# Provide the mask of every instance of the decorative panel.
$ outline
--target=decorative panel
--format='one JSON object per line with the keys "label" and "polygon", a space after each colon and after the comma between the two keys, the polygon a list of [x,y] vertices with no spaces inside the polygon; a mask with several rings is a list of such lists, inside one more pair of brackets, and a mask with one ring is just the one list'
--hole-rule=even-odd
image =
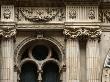
{"label": "decorative panel", "polygon": [[14,6],[12,5],[2,5],[1,8],[1,21],[10,22],[10,21],[14,21]]}
{"label": "decorative panel", "polygon": [[67,6],[66,9],[66,21],[73,22],[98,22],[98,6]]}
{"label": "decorative panel", "polygon": [[16,21],[21,23],[25,22],[23,23],[30,23],[35,22],[39,23],[44,22],[54,23],[59,22],[63,22],[65,19],[65,9],[61,7],[18,7],[20,8],[16,8],[15,14],[16,14],[15,18],[16,16]]}

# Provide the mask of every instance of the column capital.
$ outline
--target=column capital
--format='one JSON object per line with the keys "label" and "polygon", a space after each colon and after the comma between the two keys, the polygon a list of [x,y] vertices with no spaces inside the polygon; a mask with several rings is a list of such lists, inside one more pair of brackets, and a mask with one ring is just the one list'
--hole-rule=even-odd
{"label": "column capital", "polygon": [[80,34],[77,28],[74,28],[70,29],[66,28],[65,30],[64,28],[63,34],[68,38],[74,39],[78,38],[78,37]]}
{"label": "column capital", "polygon": [[0,35],[5,38],[10,38],[16,35],[16,28],[15,24],[10,23],[6,24],[8,23],[4,24],[1,24],[0,27]]}
{"label": "column capital", "polygon": [[103,31],[99,28],[90,28],[88,32],[89,32],[88,38],[91,39],[98,39],[99,40],[101,36],[102,32]]}
{"label": "column capital", "polygon": [[81,39],[89,38],[90,39],[97,39],[98,38],[99,39],[101,35],[102,31],[100,28],[88,28],[83,27],[79,28],[65,28],[63,32],[64,35],[68,37],[67,38],[75,39],[81,37]]}

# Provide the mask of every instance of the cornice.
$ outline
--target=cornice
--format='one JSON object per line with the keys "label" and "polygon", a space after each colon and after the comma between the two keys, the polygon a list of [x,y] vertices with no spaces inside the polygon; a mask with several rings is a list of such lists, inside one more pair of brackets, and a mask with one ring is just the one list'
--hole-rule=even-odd
{"label": "cornice", "polygon": [[33,30],[63,30],[65,26],[63,23],[55,23],[49,24],[51,23],[47,23],[43,24],[17,24],[16,28],[17,26],[17,30],[30,30],[28,31]]}

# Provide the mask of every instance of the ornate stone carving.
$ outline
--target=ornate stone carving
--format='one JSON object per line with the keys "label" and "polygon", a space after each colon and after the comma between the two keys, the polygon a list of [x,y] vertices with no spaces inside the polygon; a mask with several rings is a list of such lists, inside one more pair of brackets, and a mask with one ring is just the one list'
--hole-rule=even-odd
{"label": "ornate stone carving", "polygon": [[89,38],[93,39],[98,38],[100,38],[102,31],[100,28],[90,28],[88,32],[89,32],[89,36],[88,34]]}
{"label": "ornate stone carving", "polygon": [[102,81],[103,82],[110,82],[110,68],[103,68]]}
{"label": "ornate stone carving", "polygon": [[89,19],[93,20],[94,18],[95,20],[95,11],[94,10],[90,10],[88,14]]}
{"label": "ornate stone carving", "polygon": [[5,9],[3,15],[5,20],[6,19],[10,19],[11,13],[12,12],[8,9]]}
{"label": "ornate stone carving", "polygon": [[[102,32],[100,28],[85,28],[81,27],[83,28],[74,28],[68,29],[64,29],[64,33],[66,36],[70,36],[69,37],[74,39],[80,36],[86,36],[87,37],[92,39],[99,38]],[[84,37],[82,37],[82,38],[83,38]]]}
{"label": "ornate stone carving", "polygon": [[17,18],[18,19],[20,19],[18,21],[22,20],[22,16],[25,20],[27,20],[31,22],[47,22],[51,21],[57,17],[59,21],[61,21],[65,18],[64,14],[65,16],[64,12],[65,13],[63,10],[63,8],[52,8],[46,7],[48,8],[44,7],[46,8],[38,8],[40,7],[36,8],[38,7],[34,8],[34,7],[29,8],[21,7],[23,8],[18,8],[18,11],[16,12],[20,12],[16,14]]}
{"label": "ornate stone carving", "polygon": [[73,39],[77,38],[80,34],[80,31],[76,28],[72,28],[74,29],[64,29],[63,34],[64,32],[64,36],[65,34],[68,38],[69,37]]}
{"label": "ornate stone carving", "polygon": [[5,22],[10,21],[14,21],[14,6],[10,5],[4,5],[2,6],[1,7],[1,21],[7,21]]}
{"label": "ornate stone carving", "polygon": [[0,33],[0,35],[6,38],[8,38],[12,37],[16,35],[16,31],[15,27],[11,26],[1,26]]}
{"label": "ornate stone carving", "polygon": [[108,10],[103,10],[103,14],[104,18],[103,16],[103,22],[110,22],[110,10],[106,9]]}
{"label": "ornate stone carving", "polygon": [[72,8],[69,12],[69,18],[72,19],[76,19],[76,15],[77,15],[76,11],[73,9]]}

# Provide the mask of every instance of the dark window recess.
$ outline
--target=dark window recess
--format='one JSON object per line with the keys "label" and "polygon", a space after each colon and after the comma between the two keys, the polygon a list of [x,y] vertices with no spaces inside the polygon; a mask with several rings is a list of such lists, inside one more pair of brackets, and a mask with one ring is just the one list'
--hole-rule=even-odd
{"label": "dark window recess", "polygon": [[34,47],[32,51],[32,54],[34,58],[38,60],[42,60],[46,59],[46,58],[48,55],[49,50],[48,49],[46,46],[40,45],[38,45]]}
{"label": "dark window recess", "polygon": [[59,58],[58,54],[56,50],[52,48],[52,58],[59,60]]}
{"label": "dark window recess", "polygon": [[43,82],[59,82],[59,69],[57,65],[51,62],[51,63],[46,64],[43,69],[44,73],[43,71],[43,77],[42,75],[43,79]]}
{"label": "dark window recess", "polygon": [[25,63],[22,67],[22,68],[21,72],[22,70],[20,77],[21,77],[21,81],[19,82],[37,82],[37,78],[38,76],[36,72],[37,69],[33,63],[27,62],[29,63]]}

